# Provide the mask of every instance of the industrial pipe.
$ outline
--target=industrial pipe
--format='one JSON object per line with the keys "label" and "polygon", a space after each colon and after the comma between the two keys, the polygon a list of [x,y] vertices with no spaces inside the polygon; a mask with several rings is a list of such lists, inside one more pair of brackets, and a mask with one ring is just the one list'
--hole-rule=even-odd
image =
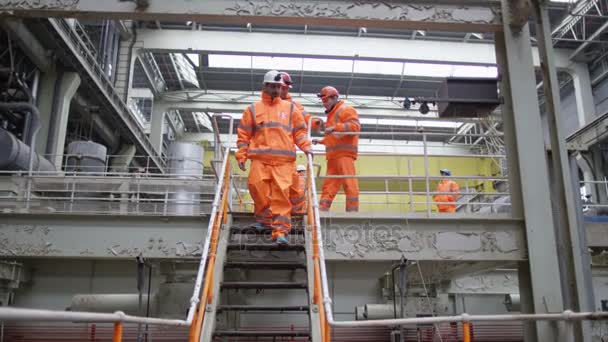
{"label": "industrial pipe", "polygon": [[30,150],[31,150],[28,167],[28,174],[31,178],[32,174],[34,161],[34,156],[36,148],[36,140],[38,132],[41,128],[40,119],[40,113],[37,107],[31,103],[23,102],[17,102],[13,103],[0,103],[0,110],[5,110],[24,111],[32,117],[29,120],[30,125],[29,130],[29,139],[25,143],[30,146]]}
{"label": "industrial pipe", "polygon": [[[119,310],[129,314],[133,314],[142,313],[139,309],[139,294],[75,294],[72,298],[70,309],[75,311],[96,312],[102,313],[105,312],[114,312]],[[151,299],[154,306],[156,303],[156,296],[154,295]],[[147,296],[143,295],[141,300],[148,300]]]}
{"label": "industrial pipe", "polygon": [[[5,170],[19,170],[17,171],[27,170],[31,166],[31,170],[43,171],[48,172],[55,171],[55,166],[49,161],[37,153],[33,152],[31,148],[21,141],[11,133],[5,130],[0,128],[0,145],[2,148],[0,151],[0,169]],[[34,157],[34,161],[30,164],[30,158]]]}
{"label": "industrial pipe", "polygon": [[181,320],[150,318],[126,315],[125,313],[118,311],[114,313],[100,313],[78,312],[51,310],[46,310],[30,309],[7,307],[0,307],[0,321],[25,321],[29,322],[33,321],[46,322],[75,322],[98,323],[113,323],[117,322],[130,323],[136,323],[172,326],[188,326],[187,321]]}

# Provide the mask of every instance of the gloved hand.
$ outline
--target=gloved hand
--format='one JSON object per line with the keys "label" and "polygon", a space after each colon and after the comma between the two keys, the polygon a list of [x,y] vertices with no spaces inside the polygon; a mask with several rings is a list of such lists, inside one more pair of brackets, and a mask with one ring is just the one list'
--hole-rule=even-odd
{"label": "gloved hand", "polygon": [[238,164],[239,168],[243,171],[247,171],[245,164],[245,162],[243,162],[239,161]]}
{"label": "gloved hand", "polygon": [[324,132],[326,134],[332,134],[335,130],[335,128],[333,127],[327,127]]}
{"label": "gloved hand", "polygon": [[320,143],[320,140],[316,139],[312,139],[311,143],[314,145],[316,145]]}

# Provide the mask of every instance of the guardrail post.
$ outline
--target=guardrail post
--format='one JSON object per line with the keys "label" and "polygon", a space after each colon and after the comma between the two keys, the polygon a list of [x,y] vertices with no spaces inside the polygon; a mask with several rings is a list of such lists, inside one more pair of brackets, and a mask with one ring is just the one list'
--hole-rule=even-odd
{"label": "guardrail post", "polygon": [[463,342],[471,342],[471,329],[470,322],[463,322]]}
{"label": "guardrail post", "polygon": [[114,323],[113,342],[122,342],[123,326],[122,322],[118,322]]}
{"label": "guardrail post", "polygon": [[429,174],[428,151],[427,141],[427,137],[425,133],[422,134],[423,139],[424,161],[425,182],[426,192],[426,207],[427,217],[430,217],[431,213],[431,204],[430,191]]}
{"label": "guardrail post", "polygon": [[410,207],[409,209],[410,213],[414,213],[414,208],[413,189],[412,170],[412,160],[408,158],[408,177],[409,197]]}

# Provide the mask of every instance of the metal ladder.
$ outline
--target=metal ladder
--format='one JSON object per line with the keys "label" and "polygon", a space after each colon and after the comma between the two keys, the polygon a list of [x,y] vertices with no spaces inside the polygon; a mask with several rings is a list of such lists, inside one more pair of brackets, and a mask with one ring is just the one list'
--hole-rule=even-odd
{"label": "metal ladder", "polygon": [[[200,341],[321,341],[318,309],[312,302],[313,284],[312,241],[311,232],[304,227],[305,217],[294,217],[292,230],[288,238],[290,243],[285,246],[278,246],[271,241],[271,229],[260,231],[250,227],[254,221],[252,213],[234,213],[227,216],[227,223],[223,225],[219,237],[215,266],[212,295],[204,317]],[[256,325],[246,324],[253,314]],[[272,324],[273,320],[280,320],[280,323]],[[260,321],[268,322],[261,325]]]}

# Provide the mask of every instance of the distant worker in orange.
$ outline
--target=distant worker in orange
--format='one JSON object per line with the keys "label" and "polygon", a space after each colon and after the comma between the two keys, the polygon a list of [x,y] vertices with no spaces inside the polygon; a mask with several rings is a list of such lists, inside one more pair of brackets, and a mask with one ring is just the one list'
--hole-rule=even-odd
{"label": "distant worker in orange", "polygon": [[[281,95],[280,95],[282,99],[293,103],[296,107],[301,112],[306,125],[308,125],[309,121],[313,114],[308,113],[300,103],[294,100],[289,92],[292,87],[293,82],[291,76],[286,72],[281,72],[282,76],[283,82],[284,83],[281,88]],[[321,126],[321,120],[315,118],[312,123],[312,130],[319,130]]]}
{"label": "distant worker in orange", "polygon": [[291,214],[303,215],[306,211],[306,182],[307,178],[306,171],[306,166],[302,165],[298,165],[296,169],[296,174],[294,174],[293,182],[290,191],[290,199],[292,207]]}
{"label": "distant worker in orange", "polygon": [[[458,185],[455,181],[448,179],[442,179],[439,183],[436,190],[439,194],[433,196],[434,201],[437,202],[437,207],[439,212],[454,213],[456,212],[456,205],[452,203],[455,203],[459,196],[460,189]],[[440,174],[447,177],[451,176],[451,171],[447,169],[441,169]],[[450,201],[451,203],[445,203]]]}
{"label": "distant worker in orange", "polygon": [[[358,153],[358,134],[339,134],[360,132],[360,124],[356,110],[339,99],[339,94],[336,88],[326,85],[317,96],[321,99],[327,114],[325,136],[322,140],[313,140],[314,144],[324,144],[326,148],[327,170],[326,174],[330,176],[339,175],[356,175],[355,164]],[[344,187],[346,198],[346,212],[356,212],[359,208],[359,192],[358,179],[354,178],[326,178],[322,187],[322,194],[319,205],[321,211],[329,211],[333,201],[340,188]]]}
{"label": "distant worker in orange", "polygon": [[281,73],[275,70],[271,70],[265,74],[263,84],[262,99],[247,107],[244,112],[237,130],[238,134],[236,158],[240,169],[246,171],[245,161],[251,158],[251,168],[248,180],[248,186],[250,194],[254,202],[255,228],[262,229],[269,227],[273,228],[272,237],[277,244],[288,244],[287,236],[291,228],[291,207],[289,191],[292,184],[296,157],[295,145],[308,154],[312,154],[311,143],[307,136],[306,127],[301,114],[295,105],[280,98],[281,87],[283,83]]}

